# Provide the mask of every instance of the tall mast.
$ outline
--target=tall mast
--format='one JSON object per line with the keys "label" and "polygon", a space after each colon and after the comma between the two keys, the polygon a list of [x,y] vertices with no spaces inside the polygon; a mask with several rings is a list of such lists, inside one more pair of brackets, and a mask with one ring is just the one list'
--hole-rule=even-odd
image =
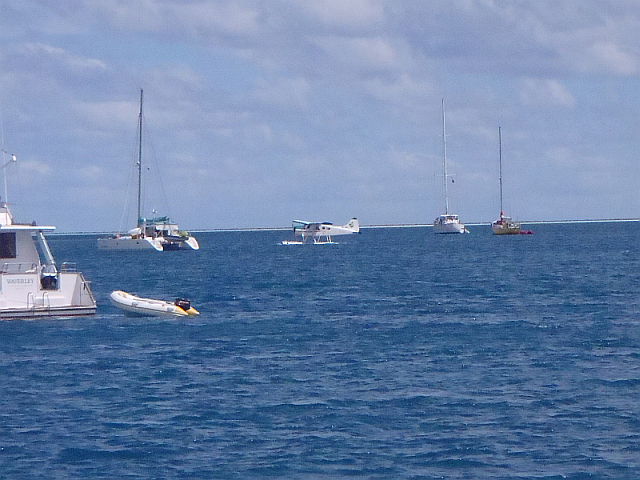
{"label": "tall mast", "polygon": [[501,148],[501,129],[499,126],[499,174],[500,196],[500,213],[501,219],[504,215],[503,206],[503,194],[502,171]]}
{"label": "tall mast", "polygon": [[137,167],[138,165],[138,183],[137,206],[137,221],[139,227],[141,223],[141,188],[142,166],[142,132],[143,124],[142,126],[143,112],[142,108],[143,106],[143,91],[141,88],[140,99],[139,124],[138,126],[139,130],[139,152]]}
{"label": "tall mast", "polygon": [[445,214],[448,215],[448,209],[449,205],[448,198],[448,187],[447,170],[447,166],[446,159],[447,161],[446,150],[446,135],[444,99],[442,99],[442,110],[443,132],[443,180],[444,184],[445,206]]}

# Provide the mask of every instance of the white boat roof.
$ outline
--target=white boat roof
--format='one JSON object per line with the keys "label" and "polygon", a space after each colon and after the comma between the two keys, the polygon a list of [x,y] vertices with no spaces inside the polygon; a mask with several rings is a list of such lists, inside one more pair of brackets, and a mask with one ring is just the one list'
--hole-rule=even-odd
{"label": "white boat roof", "polygon": [[24,224],[12,224],[8,225],[0,225],[0,230],[5,231],[18,231],[22,230],[22,231],[26,230],[35,231],[51,231],[55,230],[56,226],[47,226]]}

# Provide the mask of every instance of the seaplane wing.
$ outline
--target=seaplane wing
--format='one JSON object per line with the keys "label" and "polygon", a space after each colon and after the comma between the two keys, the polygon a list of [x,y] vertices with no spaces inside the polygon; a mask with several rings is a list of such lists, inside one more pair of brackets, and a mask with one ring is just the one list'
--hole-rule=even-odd
{"label": "seaplane wing", "polygon": [[322,241],[320,240],[330,241],[331,236],[338,235],[345,235],[349,234],[360,233],[359,221],[355,218],[352,218],[348,224],[341,226],[334,225],[328,222],[309,222],[297,220],[293,220],[293,230],[296,236],[301,236],[303,240],[312,239],[315,241]]}

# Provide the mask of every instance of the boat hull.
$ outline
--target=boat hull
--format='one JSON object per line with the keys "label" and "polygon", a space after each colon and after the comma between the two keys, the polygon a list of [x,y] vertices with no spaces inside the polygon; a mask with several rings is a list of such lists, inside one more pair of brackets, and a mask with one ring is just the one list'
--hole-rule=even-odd
{"label": "boat hull", "polygon": [[159,237],[162,244],[163,250],[177,250],[184,249],[199,250],[199,245],[197,241],[194,237],[169,236],[167,237]]}
{"label": "boat hull", "polygon": [[94,315],[96,312],[96,307],[69,306],[67,307],[35,307],[27,309],[4,309],[0,311],[0,319],[18,319],[41,318],[60,317],[85,316]]}
{"label": "boat hull", "polygon": [[456,215],[441,215],[440,217],[436,218],[433,225],[435,233],[440,234],[458,234],[467,232],[467,231],[463,223],[461,223]]}
{"label": "boat hull", "polygon": [[498,235],[518,235],[522,232],[520,232],[520,227],[518,226],[507,227],[501,226],[496,227],[492,226],[492,230],[493,234]]}
{"label": "boat hull", "polygon": [[19,272],[5,271],[0,274],[0,284],[2,288],[0,292],[0,319],[30,318],[68,316],[83,316],[95,314],[96,310],[96,303],[88,284],[80,272],[60,272],[46,282],[41,268],[26,272]]}
{"label": "boat hull", "polygon": [[151,250],[162,251],[163,249],[162,243],[158,239],[148,238],[136,238],[129,236],[113,236],[115,237],[103,238],[98,239],[98,248],[101,250]]}
{"label": "boat hull", "polygon": [[144,250],[167,251],[184,249],[199,250],[199,245],[197,241],[194,237],[183,238],[177,237],[168,239],[163,237],[134,237],[128,236],[116,236],[98,239],[98,246],[99,250],[111,250],[115,251],[130,250]]}
{"label": "boat hull", "polygon": [[192,307],[185,310],[174,304],[169,302],[139,297],[122,291],[113,291],[109,297],[113,305],[125,311],[128,315],[139,316],[154,316],[183,317],[191,315],[197,315],[199,312]]}
{"label": "boat hull", "polygon": [[466,230],[463,224],[446,224],[442,225],[434,225],[434,232],[438,234],[458,234],[465,233]]}
{"label": "boat hull", "polygon": [[512,221],[509,217],[501,217],[501,219],[493,222],[491,226],[493,234],[498,235],[519,235],[521,231],[520,224]]}

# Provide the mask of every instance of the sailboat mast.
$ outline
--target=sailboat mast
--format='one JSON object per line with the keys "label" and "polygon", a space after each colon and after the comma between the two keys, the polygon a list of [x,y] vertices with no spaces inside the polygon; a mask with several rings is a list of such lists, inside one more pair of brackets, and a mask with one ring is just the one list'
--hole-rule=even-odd
{"label": "sailboat mast", "polygon": [[446,158],[447,160],[446,151],[446,124],[445,117],[444,98],[442,101],[442,110],[443,132],[443,180],[444,184],[445,206],[445,214],[448,215],[449,202],[448,201],[448,190],[447,167]]}
{"label": "sailboat mast", "polygon": [[499,174],[500,196],[500,212],[501,218],[504,214],[502,213],[504,212],[503,207],[503,193],[502,170],[502,166],[501,143],[501,129],[499,126]]}
{"label": "sailboat mast", "polygon": [[137,205],[137,221],[139,227],[141,224],[141,189],[142,167],[142,131],[143,125],[142,126],[143,111],[142,109],[143,105],[143,91],[141,88],[140,99],[139,124],[139,139],[138,164],[137,162],[138,170],[138,182]]}

